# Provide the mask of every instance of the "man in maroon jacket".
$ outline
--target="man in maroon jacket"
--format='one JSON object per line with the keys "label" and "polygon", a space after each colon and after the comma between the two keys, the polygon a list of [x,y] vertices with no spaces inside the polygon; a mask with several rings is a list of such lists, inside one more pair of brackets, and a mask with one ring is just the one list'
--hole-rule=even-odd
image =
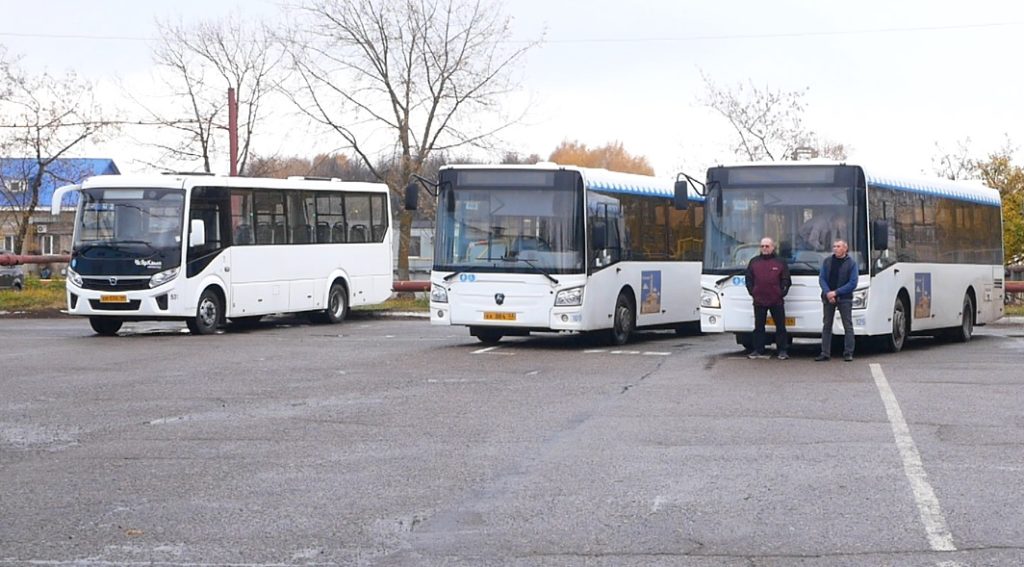
{"label": "man in maroon jacket", "polygon": [[777,347],[779,360],[788,359],[788,340],[785,317],[784,298],[790,288],[791,280],[787,263],[775,256],[775,243],[771,238],[765,237],[760,242],[760,255],[751,259],[747,266],[745,279],[748,292],[753,297],[754,326],[751,351],[747,358],[770,358],[764,352],[766,337],[766,318],[770,311],[776,328],[775,340]]}

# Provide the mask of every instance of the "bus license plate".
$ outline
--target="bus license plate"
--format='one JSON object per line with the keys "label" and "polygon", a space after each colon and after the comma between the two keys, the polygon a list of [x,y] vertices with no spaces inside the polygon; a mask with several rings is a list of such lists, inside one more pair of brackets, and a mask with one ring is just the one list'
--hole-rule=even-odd
{"label": "bus license plate", "polygon": [[126,295],[122,294],[116,294],[112,295],[100,295],[100,303],[116,303],[121,304],[128,303],[128,299]]}
{"label": "bus license plate", "polygon": [[[785,317],[785,325],[788,327],[795,327],[796,323],[795,317]],[[775,326],[774,320],[771,316],[766,319],[766,325]]]}
{"label": "bus license plate", "polygon": [[483,316],[484,320],[493,321],[516,321],[516,313],[510,312],[484,312]]}

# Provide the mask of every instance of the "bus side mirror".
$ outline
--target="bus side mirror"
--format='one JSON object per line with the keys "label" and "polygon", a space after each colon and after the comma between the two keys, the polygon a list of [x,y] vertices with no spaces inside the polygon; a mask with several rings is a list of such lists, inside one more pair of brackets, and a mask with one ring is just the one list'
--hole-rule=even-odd
{"label": "bus side mirror", "polygon": [[885,220],[874,220],[872,226],[872,235],[873,249],[881,251],[889,249],[889,223]]}
{"label": "bus side mirror", "polygon": [[689,182],[686,180],[676,180],[674,186],[674,208],[677,210],[687,210],[688,206],[688,188]]}
{"label": "bus side mirror", "polygon": [[190,225],[190,233],[189,242],[191,247],[197,247],[205,245],[206,241],[205,236],[205,224],[203,220],[199,219],[192,219]]}
{"label": "bus side mirror", "polygon": [[606,239],[606,224],[602,222],[600,223],[594,223],[591,228],[591,249],[596,250],[601,250],[605,248],[607,244]]}
{"label": "bus side mirror", "polygon": [[419,188],[418,183],[412,182],[405,188],[404,203],[404,208],[408,211],[414,211],[418,209]]}

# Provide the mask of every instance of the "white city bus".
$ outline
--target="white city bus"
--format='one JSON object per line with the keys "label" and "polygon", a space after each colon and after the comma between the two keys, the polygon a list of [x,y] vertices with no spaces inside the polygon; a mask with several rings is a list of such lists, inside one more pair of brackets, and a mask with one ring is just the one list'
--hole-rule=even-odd
{"label": "white city bus", "polygon": [[380,184],[292,178],[286,180],[177,174],[138,176],[95,176],[78,185],[66,186],[55,191],[50,212],[58,213],[64,193],[78,192],[74,237],[67,277],[68,313],[88,317],[95,332],[114,336],[126,320],[184,320],[193,334],[210,334],[227,320],[248,325],[271,313],[308,312],[315,321],[340,323],[350,306],[384,302],[393,291],[391,214],[387,186]]}
{"label": "white city bus", "polygon": [[[787,332],[794,337],[820,337],[823,317],[818,276],[822,261],[830,255],[829,240],[845,238],[860,269],[859,282],[854,293],[853,320],[856,336],[872,337],[892,353],[902,349],[908,335],[941,335],[960,342],[970,341],[974,325],[982,325],[1003,316],[1004,281],[1000,194],[978,183],[886,177],[852,164],[814,163],[777,165],[758,164],[710,168],[707,173],[706,224],[701,306],[702,331],[735,333],[738,343],[749,349],[754,319],[751,300],[745,287],[745,266],[758,251],[759,240],[766,235],[777,242],[777,254],[788,262],[793,284],[786,298]],[[812,242],[801,236],[801,227],[816,220],[834,219],[835,231]],[[838,311],[833,326],[834,336],[843,336]]]}
{"label": "white city bus", "polygon": [[625,344],[635,328],[673,328],[681,332],[699,330],[699,289],[703,215],[702,198],[695,193],[674,201],[673,183],[652,177],[546,163],[526,166],[446,166],[439,171],[434,265],[431,276],[430,312],[432,324],[469,326],[470,333],[484,343],[497,343],[503,336],[528,334],[534,331],[603,331],[612,344]]}

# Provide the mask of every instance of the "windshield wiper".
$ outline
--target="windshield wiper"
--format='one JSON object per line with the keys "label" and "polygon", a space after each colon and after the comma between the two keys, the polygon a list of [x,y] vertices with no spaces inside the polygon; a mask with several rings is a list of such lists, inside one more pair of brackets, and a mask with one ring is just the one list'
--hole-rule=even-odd
{"label": "windshield wiper", "polygon": [[449,281],[455,277],[462,273],[462,271],[455,271],[448,275],[443,277],[443,281]]}
{"label": "windshield wiper", "polygon": [[140,240],[118,240],[116,244],[141,244],[146,246],[155,252],[159,250],[150,243],[146,241]]}
{"label": "windshield wiper", "polygon": [[544,276],[556,285],[559,284],[559,280],[555,278],[549,273],[531,261],[525,258],[520,258],[514,253],[511,255],[506,255],[501,258],[502,261],[515,262],[524,262],[534,270]]}
{"label": "windshield wiper", "polygon": [[728,274],[717,280],[716,280],[714,284],[716,287],[719,286],[724,282],[728,280],[737,276],[745,276],[746,272],[745,270],[743,271]]}

